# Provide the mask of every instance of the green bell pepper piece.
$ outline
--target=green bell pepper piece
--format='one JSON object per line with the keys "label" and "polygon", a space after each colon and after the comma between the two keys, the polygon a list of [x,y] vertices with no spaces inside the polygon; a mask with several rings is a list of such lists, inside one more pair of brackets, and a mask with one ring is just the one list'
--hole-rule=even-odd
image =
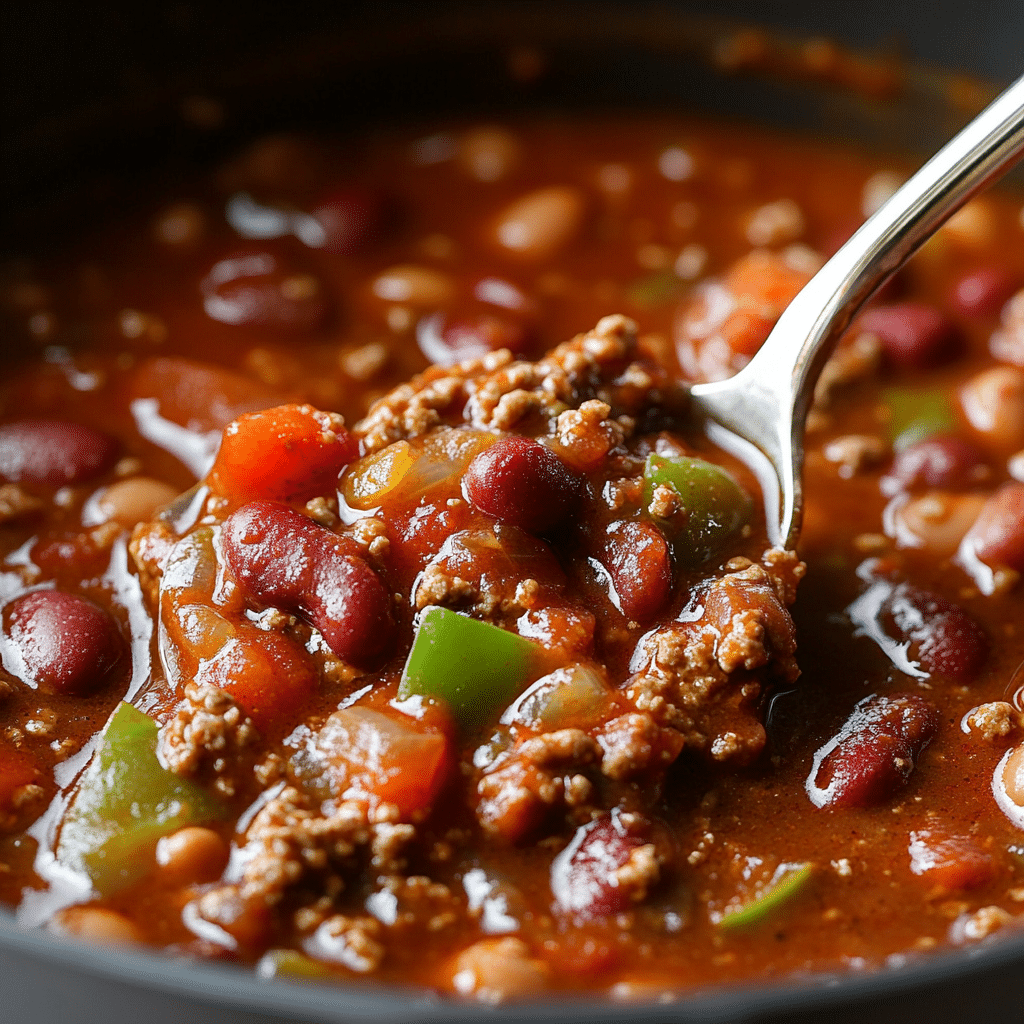
{"label": "green bell pepper piece", "polygon": [[64,818],[56,851],[58,862],[89,877],[95,889],[103,896],[116,891],[143,877],[152,866],[151,852],[160,838],[183,827],[221,817],[225,810],[201,787],[163,768],[156,757],[157,725],[151,718],[127,703],[121,703],[110,718]]}
{"label": "green bell pepper piece", "polygon": [[629,300],[639,307],[646,309],[664,305],[679,298],[687,285],[670,269],[653,273],[634,282],[628,287],[626,293]]}
{"label": "green bell pepper piece", "polygon": [[922,440],[935,435],[953,432],[957,430],[957,419],[949,399],[939,390],[913,390],[902,388],[892,388],[885,392],[884,399],[891,412],[889,427],[890,439],[895,450],[899,452]]}
{"label": "green bell pepper piece", "polygon": [[517,696],[536,669],[541,651],[538,645],[515,634],[481,621],[472,619],[440,606],[430,606],[422,613],[412,648],[403,671],[398,695],[402,700],[417,695],[439,698],[446,703],[463,729],[489,723]]}
{"label": "green bell pepper piece", "polygon": [[285,948],[276,948],[267,951],[257,964],[257,972],[261,978],[288,978],[327,979],[331,977],[331,972],[327,965],[296,950]]}
{"label": "green bell pepper piece", "polygon": [[693,457],[649,454],[645,462],[643,498],[645,508],[649,508],[655,487],[665,485],[671,487],[681,499],[682,510],[669,519],[654,517],[673,546],[674,555],[685,566],[701,565],[747,522],[751,511],[751,499],[730,474],[718,465]]}
{"label": "green bell pepper piece", "polygon": [[758,894],[754,899],[744,905],[726,911],[717,923],[720,929],[728,931],[743,929],[757,924],[767,918],[804,888],[813,875],[813,866],[810,862],[781,864],[775,872],[770,882]]}

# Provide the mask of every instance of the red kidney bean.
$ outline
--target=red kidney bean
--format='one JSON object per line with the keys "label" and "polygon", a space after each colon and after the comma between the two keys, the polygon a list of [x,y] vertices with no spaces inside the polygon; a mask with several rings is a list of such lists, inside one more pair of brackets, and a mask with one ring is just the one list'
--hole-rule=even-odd
{"label": "red kidney bean", "polygon": [[267,329],[284,333],[306,333],[320,328],[328,317],[329,305],[323,284],[317,277],[288,265],[282,257],[268,250],[259,249],[235,253],[215,263],[201,283],[205,311],[212,319],[232,325]]}
{"label": "red kidney bean", "polygon": [[465,495],[475,507],[501,521],[533,533],[543,533],[555,527],[567,517],[579,500],[583,491],[583,478],[569,468],[555,452],[534,440],[525,437],[512,436],[501,439],[475,457],[468,467],[464,480]]}
{"label": "red kidney bean", "polygon": [[27,671],[27,682],[46,692],[74,696],[83,696],[95,691],[107,681],[126,656],[126,644],[113,618],[102,608],[83,597],[57,590],[42,590],[30,593],[12,602],[8,609],[8,634]]}
{"label": "red kidney bean", "polygon": [[815,754],[815,766],[805,786],[811,800],[817,807],[865,807],[880,803],[892,795],[905,784],[914,768],[916,759],[935,735],[939,721],[938,712],[930,702],[915,694],[900,694],[890,697],[874,695],[861,702],[836,736]]}
{"label": "red kidney bean", "polygon": [[933,367],[955,359],[963,351],[963,338],[953,322],[936,308],[922,303],[910,301],[871,307],[859,317],[858,326],[862,331],[871,332],[878,336],[889,359],[898,366],[917,369]]}
{"label": "red kidney bean", "polygon": [[1005,303],[1016,290],[1017,282],[1004,268],[996,266],[980,268],[968,273],[956,282],[951,295],[951,304],[955,311],[965,317],[995,317]]}
{"label": "red kidney bean", "polygon": [[388,203],[383,193],[355,184],[334,190],[310,212],[323,230],[322,244],[318,247],[329,253],[351,255],[364,248],[384,231],[388,217]]}
{"label": "red kidney bean", "polygon": [[447,366],[469,359],[482,357],[490,352],[506,348],[519,355],[528,349],[531,336],[526,326],[509,318],[485,312],[473,315],[458,317],[440,312],[421,319],[417,325],[416,335],[419,348],[431,362]]}
{"label": "red kidney bean", "polygon": [[1024,571],[1024,483],[1010,482],[1003,485],[989,497],[974,524],[964,538],[964,548],[986,564],[993,566],[1003,566],[1019,571]]}
{"label": "red kidney bean", "polygon": [[984,457],[978,448],[970,442],[957,436],[932,436],[909,446],[896,454],[888,476],[898,481],[904,489],[933,488],[949,490],[958,490],[975,486],[986,472]]}
{"label": "red kidney bean", "polygon": [[901,583],[893,592],[888,603],[888,612],[897,633],[910,643],[909,656],[930,674],[944,676],[962,682],[970,681],[978,672],[987,657],[989,644],[986,634],[964,609],[941,596]]}
{"label": "red kidney bean", "polygon": [[388,590],[359,553],[360,548],[347,538],[336,535],[295,510],[273,501],[254,501],[233,512],[223,525],[223,546],[227,564],[245,593],[255,602],[298,613],[322,633],[331,650],[346,661],[364,665],[383,653],[390,641],[393,629]]}
{"label": "red kidney bean", "polygon": [[666,538],[654,524],[642,521],[622,521],[611,525],[603,538],[600,559],[609,572],[623,613],[632,620],[643,622],[652,618],[667,602],[672,592],[673,580],[670,550]]}
{"label": "red kidney bean", "polygon": [[0,475],[9,481],[42,484],[56,487],[79,483],[99,474],[112,466],[118,454],[118,444],[115,439],[93,428],[67,421],[36,419],[27,419],[0,425]]}
{"label": "red kidney bean", "polygon": [[556,905],[561,911],[585,918],[597,918],[620,913],[630,908],[632,902],[630,890],[617,884],[615,872],[627,863],[633,850],[645,844],[643,839],[627,830],[618,814],[613,814],[595,820],[579,828],[570,843],[552,862],[550,881]]}
{"label": "red kidney bean", "polygon": [[110,547],[90,531],[76,530],[66,532],[42,532],[30,547],[30,556],[32,561],[46,577],[52,578],[67,572],[68,566],[73,564],[80,577],[84,579],[101,576],[110,565]]}
{"label": "red kidney bean", "polygon": [[979,846],[976,840],[963,836],[943,836],[927,830],[911,832],[908,850],[911,860],[911,871],[947,891],[960,891],[979,887],[992,880],[996,872],[996,867],[991,855]]}
{"label": "red kidney bean", "polygon": [[278,404],[278,392],[240,373],[221,367],[186,359],[170,357],[157,357],[141,361],[130,380],[128,400],[156,400],[159,416],[185,427],[194,432],[220,430],[242,414],[259,410]]}

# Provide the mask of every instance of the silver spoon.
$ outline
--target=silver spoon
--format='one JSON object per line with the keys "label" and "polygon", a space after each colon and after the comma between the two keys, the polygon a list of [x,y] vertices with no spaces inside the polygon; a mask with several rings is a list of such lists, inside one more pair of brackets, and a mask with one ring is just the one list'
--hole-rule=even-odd
{"label": "silver spoon", "polygon": [[788,306],[760,350],[744,368],[727,380],[691,387],[693,412],[707,418],[709,435],[724,448],[731,449],[760,473],[771,540],[793,547],[799,533],[802,515],[803,428],[815,383],[835,343],[864,302],[962,205],[1004,175],[1024,154],[1024,76],[1008,88],[900,187],[813,277]]}

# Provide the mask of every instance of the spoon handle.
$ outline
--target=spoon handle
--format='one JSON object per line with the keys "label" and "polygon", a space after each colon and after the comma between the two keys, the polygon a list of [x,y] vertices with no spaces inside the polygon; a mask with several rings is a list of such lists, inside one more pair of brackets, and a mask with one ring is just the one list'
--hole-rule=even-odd
{"label": "spoon handle", "polygon": [[791,547],[799,531],[802,501],[803,425],[817,378],[835,343],[867,298],[885,281],[959,208],[1006,173],[1024,154],[1024,76],[1010,86],[913,175],[850,238],[794,298],[752,361],[729,380],[693,386],[691,393],[695,409],[756,448],[771,462],[780,488],[778,540]]}

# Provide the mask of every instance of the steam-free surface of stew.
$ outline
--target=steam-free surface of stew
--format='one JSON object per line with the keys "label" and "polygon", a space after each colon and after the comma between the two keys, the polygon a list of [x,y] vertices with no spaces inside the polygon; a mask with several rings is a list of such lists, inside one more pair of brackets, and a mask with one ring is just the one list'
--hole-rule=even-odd
{"label": "steam-free surface of stew", "polygon": [[800,286],[901,179],[899,164],[736,128],[646,117],[447,125],[346,140],[268,137],[120,224],[4,265],[0,461],[0,894],[25,927],[251,965],[261,976],[386,979],[489,1002],[581,989],[641,1000],[702,985],[819,971],[875,969],[1014,932],[1024,897],[1024,605],[1024,250],[1019,203],[1001,196],[974,200],[864,309],[824,371],[807,428],[806,519],[797,553],[772,545],[755,477],[709,440],[687,411],[685,380],[721,379],[745,364]]}

